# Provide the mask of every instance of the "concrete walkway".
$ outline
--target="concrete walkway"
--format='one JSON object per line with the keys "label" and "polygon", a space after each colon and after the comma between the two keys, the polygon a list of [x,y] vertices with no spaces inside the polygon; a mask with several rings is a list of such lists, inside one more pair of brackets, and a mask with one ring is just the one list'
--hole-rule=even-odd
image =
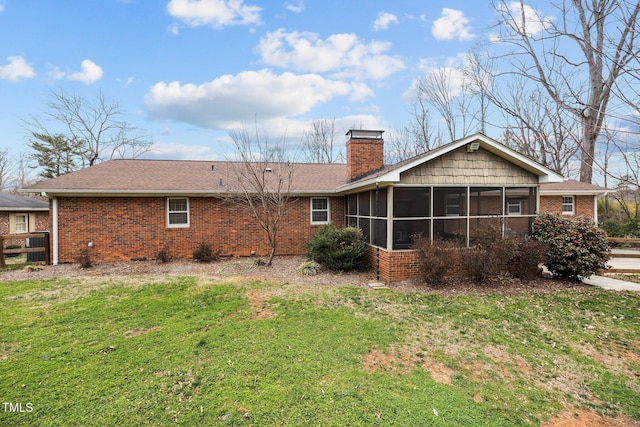
{"label": "concrete walkway", "polygon": [[[594,275],[582,281],[588,285],[600,287],[604,289],[620,291],[627,290],[640,292],[640,284],[611,278],[612,277]],[[640,274],[640,258],[637,257],[640,252],[636,250],[614,249],[611,251],[615,256],[611,258],[608,264],[610,267],[620,269],[638,269],[638,274]],[[625,255],[631,255],[634,257],[625,257]]]}
{"label": "concrete walkway", "polygon": [[624,291],[635,291],[640,292],[640,284],[611,278],[604,276],[593,275],[593,276],[583,280],[585,284],[598,287],[609,290]]}

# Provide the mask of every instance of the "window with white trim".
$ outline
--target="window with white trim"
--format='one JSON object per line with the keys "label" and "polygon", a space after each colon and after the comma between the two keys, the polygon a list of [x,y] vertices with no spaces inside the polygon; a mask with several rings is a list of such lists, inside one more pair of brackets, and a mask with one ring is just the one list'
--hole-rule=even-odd
{"label": "window with white trim", "polygon": [[29,231],[28,228],[28,216],[25,214],[15,214],[15,233],[26,233]]}
{"label": "window with white trim", "polygon": [[575,211],[575,205],[574,196],[562,196],[562,214],[569,215],[573,215]]}
{"label": "window with white trim", "polygon": [[451,194],[446,196],[446,201],[445,212],[446,216],[460,216],[460,194]]}
{"label": "window with white trim", "polygon": [[167,227],[177,228],[182,227],[189,227],[189,198],[167,198]]}
{"label": "window with white trim", "polygon": [[521,215],[522,211],[522,202],[519,200],[508,200],[507,203],[507,215]]}
{"label": "window with white trim", "polygon": [[329,198],[311,198],[311,224],[327,224],[329,221]]}

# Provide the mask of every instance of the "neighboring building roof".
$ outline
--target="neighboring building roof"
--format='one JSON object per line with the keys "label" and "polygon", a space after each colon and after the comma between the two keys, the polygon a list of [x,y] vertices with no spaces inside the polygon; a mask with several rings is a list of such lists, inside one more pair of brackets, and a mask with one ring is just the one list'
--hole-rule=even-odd
{"label": "neighboring building roof", "polygon": [[5,193],[0,193],[0,211],[49,211],[49,201],[38,199],[31,197],[26,197]]}
{"label": "neighboring building roof", "polygon": [[[40,182],[25,188],[28,192],[45,192],[52,195],[59,194],[107,194],[112,195],[123,194],[198,194],[203,195],[227,192],[237,180],[237,173],[233,170],[243,164],[239,162],[206,161],[137,160],[111,160],[68,174]],[[291,165],[292,171],[291,191],[295,193],[323,193],[332,192],[345,181],[346,164],[311,164],[295,163]],[[268,180],[269,172],[265,172],[265,179]],[[274,172],[278,165],[273,165]]]}
{"label": "neighboring building roof", "polygon": [[540,195],[601,195],[607,193],[608,189],[588,183],[581,182],[574,180],[567,180],[562,182],[548,183],[541,184],[540,191]]}

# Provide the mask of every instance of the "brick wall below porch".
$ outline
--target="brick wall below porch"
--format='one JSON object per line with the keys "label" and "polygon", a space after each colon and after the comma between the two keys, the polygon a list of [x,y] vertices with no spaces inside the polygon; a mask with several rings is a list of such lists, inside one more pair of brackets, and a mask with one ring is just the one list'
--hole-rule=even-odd
{"label": "brick wall below porch", "polygon": [[367,253],[372,267],[382,281],[389,282],[396,282],[418,278],[420,274],[420,261],[418,252],[413,250],[393,251],[389,251],[370,246]]}

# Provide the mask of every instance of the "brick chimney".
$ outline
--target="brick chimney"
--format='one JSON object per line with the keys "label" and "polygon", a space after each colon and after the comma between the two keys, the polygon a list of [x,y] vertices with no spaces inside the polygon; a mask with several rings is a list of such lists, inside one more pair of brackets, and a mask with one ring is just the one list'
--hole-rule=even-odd
{"label": "brick chimney", "polygon": [[384,142],[382,135],[384,131],[370,130],[349,130],[346,134],[349,138],[346,144],[347,182],[353,181],[368,174],[382,169],[384,165]]}

